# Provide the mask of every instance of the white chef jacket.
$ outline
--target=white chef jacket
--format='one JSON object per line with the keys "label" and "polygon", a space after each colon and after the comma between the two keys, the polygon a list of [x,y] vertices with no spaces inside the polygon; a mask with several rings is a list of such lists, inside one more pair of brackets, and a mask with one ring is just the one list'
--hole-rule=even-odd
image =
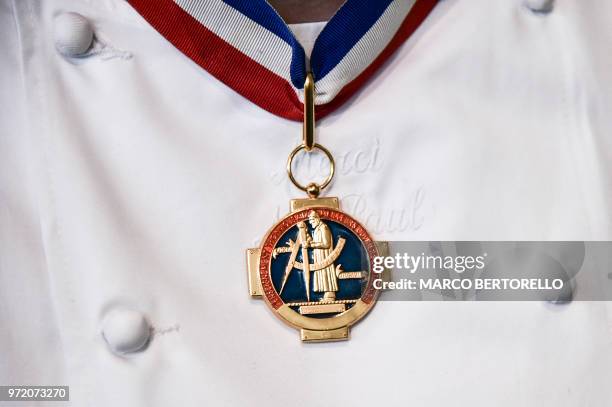
{"label": "white chef jacket", "polygon": [[[338,405],[433,406],[603,406],[612,404],[612,331],[605,302],[576,302],[563,306],[540,303],[381,302],[353,331],[350,342],[302,345],[295,331],[271,315],[262,302],[248,298],[244,250],[257,245],[265,230],[288,211],[288,200],[303,195],[289,183],[283,169],[288,152],[299,142],[301,125],[269,114],[225,86],[173,47],[123,0],[1,0],[0,5],[0,375],[0,384],[68,385],[73,406],[288,406]],[[318,123],[318,140],[334,152],[339,173],[326,194],[340,197],[344,209],[367,226],[377,240],[610,240],[612,204],[612,2],[557,0],[551,12],[535,12],[518,0],[444,0],[373,79],[343,107]],[[64,58],[54,47],[54,17],[63,12],[78,12],[94,24],[96,39],[110,52],[77,59]],[[103,334],[105,316],[117,307],[141,312],[152,328],[148,345],[138,352],[115,354]]]}

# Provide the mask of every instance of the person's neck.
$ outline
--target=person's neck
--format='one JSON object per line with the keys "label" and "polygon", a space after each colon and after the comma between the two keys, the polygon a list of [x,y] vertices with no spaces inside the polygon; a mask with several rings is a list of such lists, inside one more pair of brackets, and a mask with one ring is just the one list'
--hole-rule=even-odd
{"label": "person's neck", "polygon": [[270,4],[279,14],[287,24],[292,24],[327,21],[331,18],[344,2],[346,0],[267,0]]}

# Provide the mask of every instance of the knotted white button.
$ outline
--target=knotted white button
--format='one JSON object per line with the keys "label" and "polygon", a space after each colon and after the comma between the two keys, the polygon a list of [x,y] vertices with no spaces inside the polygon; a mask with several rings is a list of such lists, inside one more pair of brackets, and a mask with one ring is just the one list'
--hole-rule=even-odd
{"label": "knotted white button", "polygon": [[532,11],[537,12],[544,13],[552,11],[554,4],[554,0],[524,0],[524,5]]}
{"label": "knotted white button", "polygon": [[143,348],[149,340],[151,331],[148,321],[142,313],[128,308],[116,308],[111,310],[105,315],[102,325],[102,334],[108,345],[113,352],[120,355],[135,352]]}
{"label": "knotted white button", "polygon": [[66,12],[56,16],[54,22],[54,27],[55,47],[61,54],[67,57],[77,57],[82,55],[88,51],[92,44],[94,36],[94,31],[90,22],[83,16],[74,12]]}

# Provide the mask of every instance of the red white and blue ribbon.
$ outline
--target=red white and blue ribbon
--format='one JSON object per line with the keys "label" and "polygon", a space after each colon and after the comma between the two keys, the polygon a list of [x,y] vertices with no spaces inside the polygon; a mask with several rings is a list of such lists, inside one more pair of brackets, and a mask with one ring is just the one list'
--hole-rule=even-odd
{"label": "red white and blue ribbon", "polygon": [[130,4],[159,32],[182,52],[207,71],[245,97],[272,113],[291,120],[303,120],[302,94],[308,62],[315,79],[315,94],[316,114],[319,119],[337,108],[359,89],[398,47],[415,31],[439,0],[347,0],[325,26],[316,40],[309,62],[303,49],[277,12],[264,0],[129,0]]}

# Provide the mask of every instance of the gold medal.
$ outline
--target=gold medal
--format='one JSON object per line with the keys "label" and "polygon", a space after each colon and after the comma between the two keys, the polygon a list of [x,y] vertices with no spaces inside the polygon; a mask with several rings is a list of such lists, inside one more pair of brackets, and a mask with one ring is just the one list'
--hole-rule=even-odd
{"label": "gold medal", "polygon": [[[386,242],[375,242],[364,227],[359,222],[340,210],[339,199],[331,197],[319,197],[320,192],[331,183],[335,170],[333,156],[326,148],[314,142],[314,83],[312,75],[308,73],[304,88],[304,120],[303,143],[292,151],[287,162],[288,176],[295,186],[307,193],[308,198],[290,200],[290,212],[267,232],[259,248],[247,249],[249,292],[252,297],[263,298],[271,310],[286,323],[300,330],[301,339],[307,342],[345,340],[349,338],[349,328],[368,313],[377,300],[378,293],[372,282],[381,276],[374,273],[373,261],[375,257],[388,254]],[[330,161],[330,170],[327,178],[320,184],[313,183],[303,186],[293,176],[292,166],[295,156],[302,151],[309,153],[315,150],[323,152]]]}

